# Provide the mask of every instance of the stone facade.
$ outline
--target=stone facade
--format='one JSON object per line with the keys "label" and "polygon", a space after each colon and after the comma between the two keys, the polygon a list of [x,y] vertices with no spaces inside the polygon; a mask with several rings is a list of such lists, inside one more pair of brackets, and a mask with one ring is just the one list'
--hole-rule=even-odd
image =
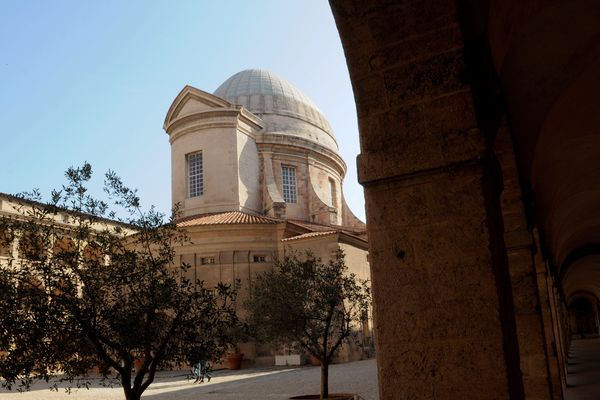
{"label": "stone facade", "polygon": [[[227,80],[212,94],[187,86],[177,96],[167,114],[164,125],[171,145],[173,202],[180,205],[182,213],[179,225],[187,230],[192,243],[177,249],[179,261],[191,264],[190,278],[200,279],[210,286],[219,282],[232,283],[239,279],[241,283],[238,304],[242,304],[251,291],[256,275],[271,268],[274,260],[290,251],[311,251],[326,262],[341,248],[345,251],[350,272],[363,279],[370,279],[365,225],[352,214],[344,199],[342,188],[346,165],[338,154],[337,141],[325,117],[311,101],[290,83],[269,72],[258,70],[247,70],[236,74]],[[202,194],[193,196],[190,190],[190,174],[188,158],[190,154],[202,154]],[[274,349],[242,343],[242,350],[250,362],[269,364],[274,362]],[[340,352],[339,361],[355,360],[368,354],[362,349],[346,347]],[[290,178],[293,182],[293,199],[287,198],[284,182],[290,183]],[[368,327],[364,337],[372,336]],[[293,177],[283,175],[293,170]],[[237,310],[243,315],[242,307]]]}

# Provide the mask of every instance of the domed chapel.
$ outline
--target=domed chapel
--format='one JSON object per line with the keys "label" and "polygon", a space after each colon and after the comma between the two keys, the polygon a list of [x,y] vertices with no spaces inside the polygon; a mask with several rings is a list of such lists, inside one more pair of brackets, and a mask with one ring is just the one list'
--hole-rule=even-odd
{"label": "domed chapel", "polygon": [[[345,201],[342,188],[346,165],[338,152],[338,142],[328,121],[315,104],[291,83],[268,71],[253,69],[234,74],[211,94],[190,86],[183,87],[169,109],[163,124],[171,146],[172,202],[179,205],[182,214],[178,224],[186,229],[192,242],[178,249],[178,262],[190,264],[190,278],[204,280],[207,287],[220,282],[242,281],[237,304],[242,303],[251,291],[253,281],[258,274],[271,268],[274,260],[290,251],[310,250],[326,263],[338,249],[344,250],[349,271],[364,279],[369,279],[368,247],[365,224],[353,215]],[[276,350],[268,348],[261,349],[246,343],[242,348],[248,363],[273,364]],[[340,362],[364,356],[360,352],[345,348],[339,355]],[[370,327],[368,321],[363,329],[363,341],[370,341]]]}

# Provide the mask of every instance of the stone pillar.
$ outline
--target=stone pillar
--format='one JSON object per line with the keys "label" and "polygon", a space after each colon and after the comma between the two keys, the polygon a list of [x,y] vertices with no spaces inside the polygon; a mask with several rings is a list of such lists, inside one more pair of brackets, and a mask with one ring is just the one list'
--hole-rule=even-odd
{"label": "stone pillar", "polygon": [[559,307],[556,302],[556,298],[554,288],[554,280],[549,272],[550,270],[548,263],[546,263],[547,278],[546,279],[546,286],[548,294],[548,298],[550,303],[551,318],[555,341],[555,349],[557,356],[561,381],[561,385],[563,393],[566,388],[567,362],[567,350],[563,335],[563,331],[562,322],[559,315]]}
{"label": "stone pillar", "polygon": [[[566,387],[566,378],[563,373],[561,366],[564,362],[562,359],[561,346],[561,342],[558,336],[553,319],[552,302],[552,294],[548,289],[549,271],[547,263],[543,259],[540,252],[535,256],[535,263],[537,274],[538,288],[540,296],[540,310],[542,313],[543,329],[546,343],[546,357],[550,376],[548,381],[550,382],[553,395],[555,399],[563,399],[563,394]],[[539,240],[536,233],[536,244],[539,249]]]}
{"label": "stone pillar", "polygon": [[546,278],[546,269],[537,245],[527,223],[513,146],[507,125],[503,122],[495,138],[494,149],[502,169],[504,187],[501,197],[504,232],[511,282],[520,357],[520,367],[523,377],[525,399],[562,399],[562,391],[555,350],[553,346],[554,339],[550,313],[550,306],[545,286]]}
{"label": "stone pillar", "polygon": [[454,1],[388,2],[331,0],[332,7],[345,50],[356,99],[361,139],[361,154],[358,161],[359,179],[365,188],[372,274],[380,399],[524,399],[508,262],[504,242],[500,199],[501,183],[499,165],[479,128],[464,59],[464,47]]}

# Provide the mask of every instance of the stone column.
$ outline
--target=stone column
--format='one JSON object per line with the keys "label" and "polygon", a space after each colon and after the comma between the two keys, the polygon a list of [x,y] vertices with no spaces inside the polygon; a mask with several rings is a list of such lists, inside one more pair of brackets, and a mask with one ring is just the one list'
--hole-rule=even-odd
{"label": "stone column", "polygon": [[454,1],[388,2],[331,0],[332,7],[345,50],[356,99],[361,139],[361,154],[358,161],[359,179],[365,188],[372,274],[380,399],[524,399],[510,278],[503,232],[500,196],[502,179],[497,161],[479,128],[464,58],[464,46]]}
{"label": "stone column", "polygon": [[555,293],[554,287],[555,282],[550,274],[550,269],[548,263],[546,263],[547,278],[546,279],[546,286],[548,295],[548,299],[550,303],[551,318],[555,341],[555,349],[557,356],[561,380],[562,391],[566,390],[567,362],[567,355],[568,351],[563,336],[563,328],[562,323],[565,321],[561,321],[559,313],[559,306],[556,302],[557,299]]}
{"label": "stone column", "polygon": [[546,287],[546,270],[538,245],[527,223],[513,146],[508,127],[504,122],[500,127],[495,139],[494,148],[502,169],[503,181],[503,191],[501,197],[505,241],[511,282],[520,357],[520,366],[523,376],[525,399],[562,399],[562,391],[556,356],[553,331],[550,314],[550,307]]}

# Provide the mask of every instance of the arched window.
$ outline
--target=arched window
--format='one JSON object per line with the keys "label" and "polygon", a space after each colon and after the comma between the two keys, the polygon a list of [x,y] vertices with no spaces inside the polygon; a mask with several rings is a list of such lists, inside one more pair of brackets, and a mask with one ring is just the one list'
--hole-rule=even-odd
{"label": "arched window", "polygon": [[77,255],[75,245],[72,239],[68,237],[64,236],[59,238],[54,242],[52,254],[55,261],[65,265],[75,266],[77,262]]}
{"label": "arched window", "polygon": [[83,262],[85,267],[89,268],[93,268],[102,265],[104,261],[101,249],[99,244],[92,242],[86,245],[83,251]]}

